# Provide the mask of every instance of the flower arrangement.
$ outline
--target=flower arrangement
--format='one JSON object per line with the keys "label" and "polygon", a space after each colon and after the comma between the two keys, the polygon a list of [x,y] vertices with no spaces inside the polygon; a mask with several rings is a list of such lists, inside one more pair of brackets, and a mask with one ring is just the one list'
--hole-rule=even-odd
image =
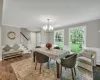
{"label": "flower arrangement", "polygon": [[46,46],[49,50],[52,46],[52,44],[51,43],[47,43]]}

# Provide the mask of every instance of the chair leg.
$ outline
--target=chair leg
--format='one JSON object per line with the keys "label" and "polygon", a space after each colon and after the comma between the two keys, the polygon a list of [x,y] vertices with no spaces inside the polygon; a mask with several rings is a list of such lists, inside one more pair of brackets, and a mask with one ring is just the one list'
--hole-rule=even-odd
{"label": "chair leg", "polygon": [[40,65],[40,69],[39,73],[41,74],[41,72],[42,62]]}
{"label": "chair leg", "polygon": [[33,62],[35,62],[35,51],[33,54]]}
{"label": "chair leg", "polygon": [[74,71],[76,76],[76,70],[74,66]]}
{"label": "chair leg", "polygon": [[49,60],[47,63],[48,68],[49,70]]}
{"label": "chair leg", "polygon": [[51,57],[50,60],[51,62]]}
{"label": "chair leg", "polygon": [[36,60],[35,67],[35,71],[37,67],[37,62]]}
{"label": "chair leg", "polygon": [[61,67],[61,71],[60,76],[62,76],[62,65]]}
{"label": "chair leg", "polygon": [[74,80],[73,68],[72,70],[71,68],[72,78]]}

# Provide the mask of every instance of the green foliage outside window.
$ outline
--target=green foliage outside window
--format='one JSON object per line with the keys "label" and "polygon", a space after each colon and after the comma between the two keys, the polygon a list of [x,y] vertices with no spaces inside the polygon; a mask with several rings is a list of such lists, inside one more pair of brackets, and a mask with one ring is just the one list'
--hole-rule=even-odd
{"label": "green foliage outside window", "polygon": [[55,42],[54,40],[55,44],[56,45],[62,48],[64,47],[64,30],[58,30],[54,32]]}
{"label": "green foliage outside window", "polygon": [[84,42],[84,32],[82,28],[77,28],[79,29],[72,29],[70,34],[71,38],[70,39],[71,51],[73,52],[80,53],[82,51]]}

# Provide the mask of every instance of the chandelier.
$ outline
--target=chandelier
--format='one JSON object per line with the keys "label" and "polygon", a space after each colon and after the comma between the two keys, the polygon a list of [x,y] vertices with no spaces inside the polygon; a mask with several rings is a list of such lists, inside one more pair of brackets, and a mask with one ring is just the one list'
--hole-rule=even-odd
{"label": "chandelier", "polygon": [[43,27],[43,30],[48,31],[52,31],[53,29],[53,28],[49,23],[49,19],[47,19],[48,23],[47,25]]}

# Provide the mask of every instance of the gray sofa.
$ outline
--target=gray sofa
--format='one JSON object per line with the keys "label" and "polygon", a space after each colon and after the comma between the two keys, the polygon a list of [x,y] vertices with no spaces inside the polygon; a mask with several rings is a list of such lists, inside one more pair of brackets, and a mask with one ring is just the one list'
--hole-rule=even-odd
{"label": "gray sofa", "polygon": [[21,56],[22,56],[23,50],[21,50],[17,44],[15,44],[11,47],[8,45],[4,46],[2,49],[2,60],[14,57]]}
{"label": "gray sofa", "polygon": [[[77,62],[77,65],[81,67],[90,71],[92,71],[92,67],[95,66],[96,66],[96,52],[92,50],[86,49],[84,51],[83,50],[81,54],[79,54]],[[84,55],[84,53],[85,53],[85,54]]]}

